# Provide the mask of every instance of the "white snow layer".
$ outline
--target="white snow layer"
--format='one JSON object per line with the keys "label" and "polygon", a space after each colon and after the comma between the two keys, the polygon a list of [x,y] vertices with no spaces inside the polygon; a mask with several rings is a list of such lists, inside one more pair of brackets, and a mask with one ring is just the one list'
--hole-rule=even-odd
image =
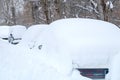
{"label": "white snow layer", "polygon": [[0,38],[7,38],[9,35],[9,26],[0,26]]}
{"label": "white snow layer", "polygon": [[12,34],[14,38],[22,38],[22,37],[26,30],[26,27],[21,25],[13,25],[15,26],[11,26],[10,29],[9,34]]}
{"label": "white snow layer", "polygon": [[106,80],[120,80],[119,71],[120,73],[120,62],[119,64],[120,58],[120,51],[119,54],[115,55],[112,60],[111,63],[110,70],[109,68],[109,73],[106,77]]}
{"label": "white snow layer", "polygon": [[[43,54],[36,52],[38,51],[32,50],[31,50],[27,48],[20,46],[15,46],[4,43],[1,40],[0,43],[0,80],[81,80],[79,79],[84,80],[92,80],[85,77],[78,75],[80,74],[79,72],[75,70],[69,75],[64,75],[58,72],[58,70],[54,67],[52,66],[56,65],[55,63],[51,65],[51,64],[49,60],[53,58],[48,58],[50,57],[45,55],[47,54]],[[56,57],[52,57],[56,59],[58,58]]]}
{"label": "white snow layer", "polygon": [[27,29],[22,37],[22,42],[21,40],[20,45],[24,44],[22,45],[26,46],[30,48],[33,48],[35,44],[38,37],[42,35],[41,34],[47,27],[48,29],[48,25],[46,24],[43,24],[39,25],[33,25],[31,26]]}
{"label": "white snow layer", "polygon": [[[112,57],[119,52],[120,43],[119,41],[120,39],[119,34],[120,36],[120,31],[118,27],[110,23],[102,21],[89,19],[81,19],[77,18],[79,19],[65,19],[56,21],[50,24],[50,27],[46,29],[47,30],[43,32],[41,36],[39,36],[38,40],[35,45],[35,48],[38,49],[39,45],[43,45],[42,49],[40,50],[46,51],[47,55],[56,54],[54,55],[63,56],[58,58],[60,58],[60,60],[67,61],[61,64],[67,63],[67,64],[62,70],[62,67],[61,66],[59,70],[59,67],[55,66],[58,70],[59,72],[61,71],[62,74],[68,74],[71,72],[71,65],[75,67],[76,68],[109,68]],[[64,73],[62,73],[63,70],[65,70]],[[61,57],[65,56],[64,57],[64,58]],[[72,65],[71,63],[72,60]]]}
{"label": "white snow layer", "polygon": [[[111,61],[111,57],[112,57],[119,52],[120,43],[120,39],[119,34],[120,36],[120,30],[114,25],[113,24],[102,21],[89,19],[82,19],[79,18],[75,19],[64,19],[56,21],[48,25],[42,24],[44,25],[34,25],[29,28],[25,32],[22,37],[22,41],[17,45],[12,45],[5,43],[1,40],[0,41],[0,80],[91,80],[91,79],[81,76],[79,72],[73,69],[76,68],[94,68],[101,67],[105,68],[106,66],[108,69],[109,62]],[[78,65],[76,66],[73,65]]]}
{"label": "white snow layer", "polygon": [[[119,52],[120,44],[120,39],[119,34],[120,36],[120,31],[118,27],[110,23],[105,22],[103,21],[88,19],[83,19],[77,18],[79,19],[65,19],[56,21],[50,24],[50,30],[49,30],[51,33],[52,34],[48,33],[52,36],[54,36],[54,44],[56,45],[53,51],[56,50],[56,53],[70,54],[72,58],[73,63],[78,65],[79,68],[92,67],[92,68],[97,67],[108,67],[108,62],[111,57]],[[51,43],[53,43],[53,40],[46,45],[51,47]],[[49,52],[51,51],[46,50]]]}

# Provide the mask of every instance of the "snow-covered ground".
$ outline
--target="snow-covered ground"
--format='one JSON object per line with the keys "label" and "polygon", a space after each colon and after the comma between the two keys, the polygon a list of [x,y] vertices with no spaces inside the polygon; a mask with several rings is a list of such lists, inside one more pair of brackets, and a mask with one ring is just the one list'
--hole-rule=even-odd
{"label": "snow-covered ground", "polygon": [[[48,25],[42,24],[44,25],[34,25],[27,29],[23,35],[23,34],[22,39],[19,44],[15,45],[10,44],[5,42],[1,39],[0,40],[0,80],[91,80],[91,79],[84,77],[80,75],[79,71],[76,70],[76,68],[108,68],[110,67],[110,63],[114,55],[118,54],[120,46],[120,39],[119,34],[120,36],[120,30],[114,25],[113,24],[102,21],[89,19],[82,19],[76,18],[78,19],[65,19],[56,21]],[[114,68],[113,66],[111,69]]]}
{"label": "snow-covered ground", "polygon": [[[54,60],[58,58],[54,56],[53,58],[52,56],[49,58],[49,56],[48,55],[41,53],[36,52],[38,51],[32,50],[30,49],[22,46],[10,45],[12,44],[4,43],[1,39],[0,44],[0,80],[81,80],[79,79],[86,80],[92,80],[81,76],[80,76],[78,71],[76,70],[72,71],[71,74],[67,75],[65,75],[61,73],[56,69],[58,68],[55,68],[56,64],[59,64],[59,61],[58,63],[54,63],[54,61],[49,59],[51,59],[55,59]],[[65,70],[61,71],[64,72],[64,71]]]}

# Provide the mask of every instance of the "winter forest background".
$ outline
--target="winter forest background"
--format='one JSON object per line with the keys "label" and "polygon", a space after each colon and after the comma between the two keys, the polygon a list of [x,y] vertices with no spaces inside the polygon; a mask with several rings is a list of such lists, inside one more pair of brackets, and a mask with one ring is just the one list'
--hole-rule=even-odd
{"label": "winter forest background", "polygon": [[0,0],[0,25],[16,25],[14,24],[29,26],[35,24],[42,24],[46,23],[48,24],[58,19],[67,18],[79,18],[77,17],[83,18],[87,18],[98,19],[111,22],[117,25],[118,26],[120,26],[120,0]]}

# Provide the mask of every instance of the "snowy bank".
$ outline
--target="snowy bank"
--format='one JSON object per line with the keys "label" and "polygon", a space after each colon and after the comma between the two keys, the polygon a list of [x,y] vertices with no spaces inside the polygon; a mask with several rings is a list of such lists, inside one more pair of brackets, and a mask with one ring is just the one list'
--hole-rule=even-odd
{"label": "snowy bank", "polygon": [[23,35],[22,38],[21,42],[17,45],[13,45],[6,43],[4,43],[1,39],[0,42],[0,80],[50,80],[91,80],[91,79],[81,76],[80,73],[74,68],[109,68],[109,63],[113,60],[111,60],[114,55],[118,54],[120,46],[120,39],[119,34],[120,36],[120,30],[114,25],[110,23],[98,20],[75,18],[77,19],[72,18],[70,19],[66,19],[58,20],[48,25],[42,24],[44,25],[34,25],[27,29]]}
{"label": "snowy bank", "polygon": [[[48,57],[50,56],[46,57],[46,54],[43,54],[37,53],[37,51],[29,49],[24,47],[22,49],[22,46],[14,45],[3,43],[1,40],[0,43],[0,80],[81,80],[79,79],[86,80],[91,80],[91,79],[81,76],[80,76],[78,71],[74,70],[71,75],[64,75],[58,72],[58,70],[51,65],[50,66],[49,60],[50,58]],[[55,58],[54,56],[53,58]]]}

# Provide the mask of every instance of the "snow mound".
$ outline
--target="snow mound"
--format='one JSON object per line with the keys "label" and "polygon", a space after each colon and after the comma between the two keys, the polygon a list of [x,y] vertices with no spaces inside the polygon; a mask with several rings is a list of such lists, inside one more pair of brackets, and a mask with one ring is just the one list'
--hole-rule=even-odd
{"label": "snow mound", "polygon": [[[50,30],[49,28],[50,35],[54,38],[54,44],[56,44],[56,46],[53,51],[56,50],[57,50],[56,53],[70,54],[72,58],[74,64],[77,64],[79,68],[87,67],[88,68],[93,67],[91,68],[100,67],[108,67],[109,59],[114,55],[118,53],[120,46],[120,39],[119,34],[120,36],[120,31],[118,27],[113,24],[106,22],[98,20],[88,19],[74,18],[70,18],[72,19],[66,19],[58,20],[50,24]],[[53,43],[53,42],[51,39],[50,42],[46,45],[49,46]],[[49,48],[47,51],[50,52]]]}
{"label": "snow mound", "polygon": [[0,26],[0,38],[8,38],[9,34],[9,26]]}
{"label": "snow mound", "polygon": [[[91,80],[91,79],[81,76],[80,73],[74,68],[96,68],[101,66],[102,65],[108,65],[114,55],[118,54],[120,46],[120,39],[119,34],[120,36],[120,30],[114,25],[110,23],[98,20],[75,18],[77,19],[72,18],[70,19],[66,19],[58,20],[48,25],[42,24],[44,25],[34,25],[29,28],[25,32],[22,37],[22,41],[17,45],[13,45],[6,43],[4,43],[0,38],[0,80],[52,80]],[[118,74],[117,70],[119,66],[116,61],[118,61],[119,55],[118,56],[114,58],[112,64],[115,64],[115,66],[112,66],[111,69],[116,70],[112,73]],[[104,68],[109,66],[102,66]],[[74,67],[73,69],[73,65],[77,65]],[[114,74],[112,74],[114,80]],[[117,69],[115,69],[116,67],[117,65]]]}
{"label": "snow mound", "polygon": [[19,43],[21,44],[29,46],[30,48],[34,47],[35,41],[36,43],[36,39],[40,36],[41,36],[41,34],[47,27],[48,29],[48,25],[46,24],[42,24],[40,25],[33,25],[29,27],[25,33],[22,38],[22,41]]}
{"label": "snow mound", "polygon": [[108,74],[106,79],[109,80],[109,79],[112,80],[119,80],[120,78],[119,74],[120,70],[120,62],[119,64],[120,58],[120,51],[119,54],[116,55],[112,58],[110,67],[109,72],[109,74]]}
{"label": "snow mound", "polygon": [[[118,27],[113,24],[106,22],[98,20],[88,19],[83,19],[80,18],[76,19],[65,19],[59,20],[54,22],[49,25],[50,27],[45,30],[38,38],[36,41],[34,49],[38,50],[39,53],[41,53],[41,51],[44,51],[46,55],[50,56],[49,57],[49,59],[48,63],[57,69],[61,74],[68,75],[71,73],[72,69],[73,66],[76,68],[108,68],[109,66],[109,62],[111,61],[111,57],[118,53],[120,45],[120,41],[119,43],[120,38],[119,35],[120,35],[120,31]],[[38,49],[39,45],[42,45],[42,47],[40,50]],[[57,57],[57,59],[54,58],[55,54]],[[52,65],[56,63],[58,64],[54,65]],[[75,66],[73,65],[77,65],[78,66]]]}
{"label": "snow mound", "polygon": [[[64,75],[70,75],[72,71],[72,67],[73,69],[72,64],[72,60],[70,56],[68,55],[70,54],[65,54],[59,51],[57,51],[56,46],[57,48],[57,44],[55,38],[53,34],[51,34],[51,30],[50,29],[52,28],[48,27],[38,38],[36,41],[34,49],[37,50],[41,55],[43,52],[41,51],[45,51],[44,52],[44,55],[45,53],[48,59],[47,61],[49,61],[47,63],[57,69],[58,72]],[[39,46],[42,45],[41,49],[39,49]]]}
{"label": "snow mound", "polygon": [[[49,60],[50,59],[48,55],[48,57],[46,57],[46,54],[40,54],[34,50],[31,50],[27,48],[22,48],[22,47],[17,45],[15,46],[9,44],[3,43],[1,40],[0,43],[0,53],[1,51],[0,56],[0,80],[81,80],[79,79],[86,80],[92,80],[81,76],[80,76],[78,71],[74,71],[71,75],[64,75],[60,73],[59,73],[57,69],[50,65]],[[54,65],[56,65],[55,62]],[[56,58],[58,57],[53,57]]]}
{"label": "snow mound", "polygon": [[26,27],[21,25],[13,25],[15,26],[11,26],[10,29],[9,34],[12,34],[14,38],[21,38],[25,32],[26,31]]}

